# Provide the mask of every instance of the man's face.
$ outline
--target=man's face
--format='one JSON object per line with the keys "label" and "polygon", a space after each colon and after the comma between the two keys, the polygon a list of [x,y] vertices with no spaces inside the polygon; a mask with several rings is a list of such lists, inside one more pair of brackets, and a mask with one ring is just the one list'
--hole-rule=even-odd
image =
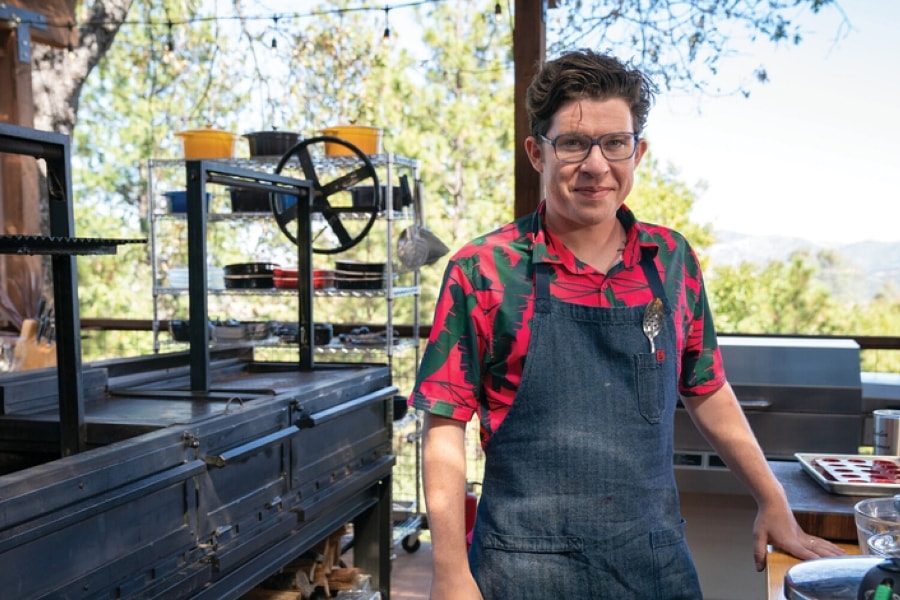
{"label": "man's face", "polygon": [[[551,144],[538,138],[530,137],[526,141],[526,149],[533,167],[542,174],[546,188],[547,224],[554,231],[563,232],[599,225],[615,218],[615,214],[632,189],[635,169],[646,150],[646,141],[642,139],[638,143],[634,156],[625,160],[609,161],[602,155],[599,146],[592,146],[589,155],[584,161],[572,164],[560,162]],[[582,133],[594,138],[610,133],[634,131],[632,117],[627,103],[618,97],[606,100],[582,99],[564,104],[556,114],[545,137],[551,140],[564,133]]]}

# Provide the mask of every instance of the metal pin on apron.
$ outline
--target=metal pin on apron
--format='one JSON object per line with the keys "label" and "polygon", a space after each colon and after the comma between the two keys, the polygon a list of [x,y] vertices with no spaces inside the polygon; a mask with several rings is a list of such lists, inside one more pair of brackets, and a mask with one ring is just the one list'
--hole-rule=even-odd
{"label": "metal pin on apron", "polygon": [[663,308],[663,303],[657,296],[646,308],[643,318],[642,328],[645,335],[650,343],[650,353],[656,353],[655,339],[659,334],[662,328]]}

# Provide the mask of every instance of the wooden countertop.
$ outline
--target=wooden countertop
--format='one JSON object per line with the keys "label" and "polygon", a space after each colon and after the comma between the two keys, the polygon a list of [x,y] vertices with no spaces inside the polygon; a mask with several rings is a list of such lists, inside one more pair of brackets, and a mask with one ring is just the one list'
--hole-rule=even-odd
{"label": "wooden countertop", "polygon": [[[805,472],[798,462],[788,461],[770,461],[770,467],[783,486],[790,505],[800,526],[808,533],[825,538],[838,544],[849,554],[859,554],[853,511],[853,505],[866,496],[849,496],[830,493],[823,488]],[[768,600],[784,600],[783,586],[786,572],[801,560],[776,549],[770,549],[767,558],[767,578]]]}
{"label": "wooden countertop", "polygon": [[854,504],[867,496],[851,496],[835,494],[828,492],[806,473],[798,462],[790,461],[769,461],[770,468],[783,486],[790,505],[800,525],[807,532],[837,542],[854,543],[857,539],[853,511]]}
{"label": "wooden countertop", "polygon": [[[784,587],[784,579],[787,572],[792,566],[801,562],[801,560],[775,549],[770,548],[767,558],[767,565],[766,572],[767,580],[768,600],[786,600],[783,589]],[[838,543],[848,554],[853,555],[859,554],[858,544],[854,543]]]}

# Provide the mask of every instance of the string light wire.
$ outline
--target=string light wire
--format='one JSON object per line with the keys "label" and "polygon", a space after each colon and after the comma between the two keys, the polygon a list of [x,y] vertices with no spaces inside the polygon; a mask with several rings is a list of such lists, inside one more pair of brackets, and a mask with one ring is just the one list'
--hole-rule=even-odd
{"label": "string light wire", "polygon": [[[440,4],[451,0],[411,0],[380,7],[366,6],[331,8],[325,8],[301,12],[251,15],[247,16],[235,15],[197,15],[189,18],[171,19],[166,9],[165,19],[126,19],[119,21],[100,19],[90,19],[74,24],[70,21],[62,22],[55,22],[51,20],[43,20],[39,23],[21,19],[15,24],[39,24],[44,27],[66,28],[71,32],[76,25],[80,31],[113,26],[123,27],[128,26],[145,26],[150,28],[165,27],[167,35],[166,49],[163,55],[163,63],[173,59],[175,51],[173,28],[200,22],[242,21],[258,21],[271,20],[274,24],[273,37],[270,44],[273,52],[277,52],[277,27],[279,21],[292,21],[332,15],[342,16],[349,13],[371,12],[383,10],[385,15],[385,26],[382,37],[385,42],[390,41],[391,33],[388,21],[389,11],[394,10]],[[499,20],[503,17],[501,4],[497,1],[493,10],[495,19]],[[510,1],[507,0],[507,11],[510,21],[510,31],[514,29]],[[74,47],[68,50],[71,56],[74,52]]]}
{"label": "string light wire", "polygon": [[[292,21],[332,15],[344,16],[343,14],[379,11],[385,11],[385,26],[382,37],[385,42],[390,41],[391,33],[388,21],[389,11],[394,10],[440,4],[451,0],[411,0],[409,1],[379,7],[367,6],[326,8],[302,12],[249,15],[245,16],[235,15],[198,15],[188,18],[170,19],[167,9],[164,19],[126,19],[119,21],[100,19],[88,19],[74,24],[70,21],[60,22],[51,20],[31,21],[26,18],[17,20],[16,24],[40,25],[46,27],[66,28],[71,32],[75,26],[82,31],[110,26],[145,26],[151,29],[158,27],[166,28],[167,40],[162,62],[167,63],[172,60],[175,54],[173,27],[203,22],[244,21],[260,21],[271,20],[275,24],[271,44],[272,51],[277,51],[277,27],[279,21]],[[494,18],[501,19],[502,7],[498,1],[493,8]],[[514,28],[510,0],[507,0],[507,12],[510,22],[510,32]],[[69,56],[74,55],[74,47],[67,48]]]}
{"label": "string light wire", "polygon": [[[93,19],[81,22],[78,26],[82,28],[104,27],[110,25],[132,25],[165,26],[172,27],[200,22],[221,21],[236,21],[240,20],[253,21],[274,20],[277,26],[277,20],[288,21],[337,14],[364,12],[384,11],[387,15],[387,11],[442,3],[449,0],[415,0],[381,7],[373,7],[367,6],[325,9],[303,12],[251,15],[243,17],[237,15],[217,16],[196,16],[179,20],[125,19],[120,22],[100,19]],[[69,28],[73,26],[71,22],[56,22],[49,20],[39,22],[26,19],[17,20],[17,24],[40,25],[50,27]]]}

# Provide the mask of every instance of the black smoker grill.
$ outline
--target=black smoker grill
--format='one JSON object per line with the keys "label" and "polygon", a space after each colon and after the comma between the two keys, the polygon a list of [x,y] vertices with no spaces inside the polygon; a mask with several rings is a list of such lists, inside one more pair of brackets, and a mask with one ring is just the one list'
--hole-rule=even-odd
{"label": "black smoker grill", "polygon": [[[387,365],[343,364],[314,365],[311,335],[301,336],[298,363],[255,363],[250,349],[210,349],[206,330],[205,215],[202,201],[204,183],[215,177],[249,189],[281,190],[299,197],[298,239],[308,240],[311,182],[201,161],[187,161],[189,255],[202,272],[191,271],[190,298],[191,346],[190,351],[81,365],[75,254],[112,253],[115,241],[85,242],[73,237],[67,137],[0,124],[0,152],[31,156],[45,162],[50,203],[50,237],[35,247],[31,238],[1,239],[3,253],[51,253],[59,367],[0,376],[0,595],[4,598],[237,598],[350,521],[354,526],[354,563],[369,575],[384,599],[390,598],[392,411],[395,392]],[[311,280],[300,287],[299,322],[311,331]],[[309,253],[298,243],[299,264],[309,267]]]}
{"label": "black smoker grill", "polygon": [[49,396],[31,393],[53,388],[57,377],[49,368],[0,378],[0,390],[11,408],[0,417],[0,594],[10,598],[237,598],[348,522],[354,522],[354,563],[370,575],[384,594],[389,593],[389,554],[391,543],[391,419],[394,388],[388,366],[334,366],[304,372],[288,365],[253,362],[236,350],[213,353],[210,372],[213,384],[205,394],[190,391],[186,353],[93,364],[85,368],[85,380],[105,384],[89,391],[85,403],[86,452],[54,459],[60,443],[58,415]]}

